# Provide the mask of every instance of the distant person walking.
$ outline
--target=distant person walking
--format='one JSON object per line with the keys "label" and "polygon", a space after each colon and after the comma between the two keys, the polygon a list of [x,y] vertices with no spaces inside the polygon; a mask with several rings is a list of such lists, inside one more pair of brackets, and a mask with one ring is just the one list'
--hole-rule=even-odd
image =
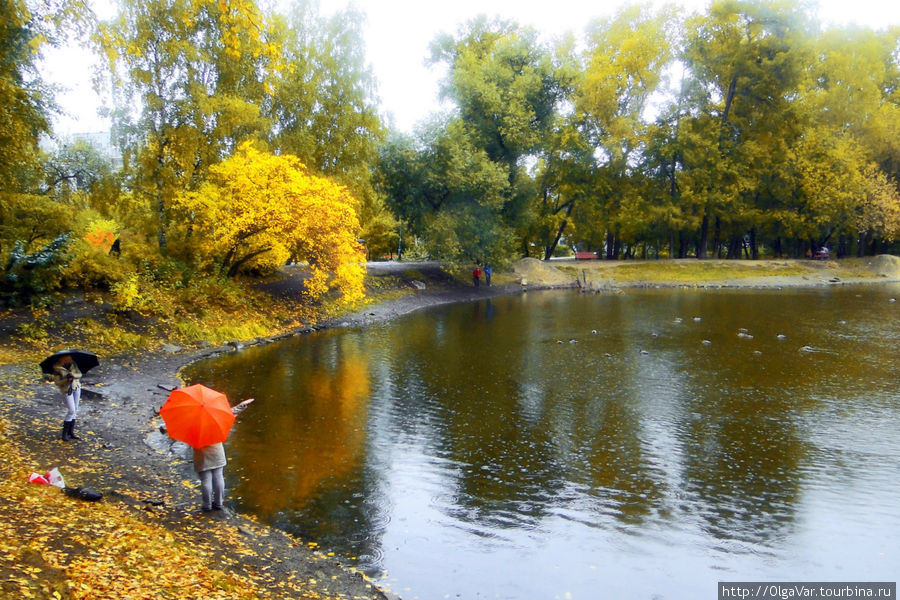
{"label": "distant person walking", "polygon": [[492,268],[490,264],[486,264],[484,268],[484,273],[486,286],[491,286],[491,284]]}
{"label": "distant person walking", "polygon": [[480,283],[480,280],[482,272],[480,268],[476,266],[472,273],[473,279],[473,283],[475,287],[479,287]]}

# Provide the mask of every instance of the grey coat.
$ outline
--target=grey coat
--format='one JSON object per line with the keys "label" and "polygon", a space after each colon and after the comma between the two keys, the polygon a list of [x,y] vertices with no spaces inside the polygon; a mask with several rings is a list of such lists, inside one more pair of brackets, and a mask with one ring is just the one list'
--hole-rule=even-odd
{"label": "grey coat", "polygon": [[227,462],[223,444],[221,442],[197,449],[193,449],[193,463],[195,472],[200,473],[200,472],[225,466]]}

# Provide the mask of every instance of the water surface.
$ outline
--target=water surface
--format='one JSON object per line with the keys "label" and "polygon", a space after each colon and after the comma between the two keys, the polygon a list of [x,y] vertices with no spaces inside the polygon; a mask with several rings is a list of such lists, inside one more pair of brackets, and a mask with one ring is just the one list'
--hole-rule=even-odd
{"label": "water surface", "polygon": [[405,598],[712,598],[717,581],[896,581],[900,556],[895,540],[900,539],[900,376],[897,285],[784,291],[637,291],[616,295],[540,292],[432,309],[369,328],[324,331],[196,364],[186,378],[224,390],[233,400],[254,395],[258,402],[242,415],[228,443],[227,483],[238,508],[351,560]]}

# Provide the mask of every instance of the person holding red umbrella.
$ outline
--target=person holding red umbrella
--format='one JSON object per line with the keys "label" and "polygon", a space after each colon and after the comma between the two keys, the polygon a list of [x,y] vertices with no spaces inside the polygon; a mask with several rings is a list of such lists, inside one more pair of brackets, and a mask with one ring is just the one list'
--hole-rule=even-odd
{"label": "person holding red umbrella", "polygon": [[166,424],[166,432],[173,438],[186,443],[193,448],[193,464],[201,484],[201,507],[204,512],[223,509],[224,499],[224,468],[227,462],[223,444],[235,419],[254,399],[250,398],[234,406],[230,406],[225,395],[199,384],[174,390],[159,412]]}
{"label": "person holding red umbrella", "polygon": [[[227,462],[223,443],[219,442],[213,444],[193,449],[193,457],[194,469],[200,479],[201,487],[201,509],[205,512],[223,509],[225,487],[224,476],[224,468]],[[236,416],[255,400],[251,398],[243,401],[232,408],[233,414]]]}

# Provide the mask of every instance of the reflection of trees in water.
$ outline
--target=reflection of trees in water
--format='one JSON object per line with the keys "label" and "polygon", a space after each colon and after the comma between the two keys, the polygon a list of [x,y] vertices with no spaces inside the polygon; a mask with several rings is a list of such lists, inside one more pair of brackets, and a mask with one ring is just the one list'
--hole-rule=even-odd
{"label": "reflection of trees in water", "polygon": [[[796,351],[811,329],[789,329],[799,317],[781,317],[782,298],[649,293],[617,296],[532,294],[448,307],[364,331],[333,331],[268,348],[253,348],[215,363],[216,374],[208,382],[236,398],[254,395],[262,401],[242,417],[228,456],[252,475],[233,490],[248,508],[293,531],[346,549],[376,566],[397,496],[397,457],[402,454],[408,471],[428,478],[415,488],[430,510],[439,510],[471,533],[492,535],[505,528],[553,529],[553,519],[573,519],[591,527],[641,532],[658,525],[663,537],[698,530],[714,545],[724,542],[772,545],[793,531],[799,496],[813,452],[801,425],[813,419],[821,405],[814,390],[830,378],[865,379],[862,362],[844,356],[809,356]],[[738,326],[749,328],[755,339],[737,338]],[[786,332],[793,345],[777,341],[774,334]]]}
{"label": "reflection of trees in water", "polygon": [[[241,353],[218,359],[207,377],[231,392],[231,396],[255,396],[258,400],[253,409],[243,414],[236,439],[229,443],[229,460],[251,475],[238,481],[229,481],[232,496],[241,498],[242,510],[247,510],[289,531],[306,534],[314,531],[318,540],[326,538],[351,521],[363,522],[365,517],[362,505],[343,502],[345,495],[364,496],[364,490],[347,491],[346,486],[334,486],[339,481],[365,485],[359,476],[363,469],[371,384],[367,354],[352,336],[330,335],[309,343],[307,337],[290,344],[248,349]],[[299,531],[296,524],[301,521],[311,526],[308,531]]]}
{"label": "reflection of trees in water", "polygon": [[429,452],[456,465],[453,475],[456,489],[452,494],[454,502],[447,507],[455,518],[471,522],[488,522],[497,527],[520,525],[523,520],[538,520],[546,510],[547,500],[561,484],[555,462],[551,432],[541,423],[531,423],[520,414],[517,389],[518,372],[513,368],[523,347],[514,342],[522,332],[509,330],[510,324],[504,318],[515,298],[502,298],[486,303],[473,303],[434,313],[434,319],[419,319],[403,328],[403,340],[395,339],[395,363],[402,365],[405,392],[398,396],[393,408],[402,434],[427,437]]}
{"label": "reflection of trees in water", "polygon": [[[775,542],[793,530],[805,463],[811,450],[796,422],[797,415],[815,408],[817,403],[810,392],[828,373],[795,349],[807,336],[798,325],[798,311],[786,311],[783,294],[753,294],[731,293],[722,298],[715,294],[676,296],[690,314],[703,315],[703,323],[686,325],[698,336],[714,340],[710,351],[696,346],[680,351],[681,369],[688,383],[676,402],[679,412],[674,424],[681,454],[680,477],[683,496],[681,512],[699,520],[699,525],[716,539],[754,544]],[[777,340],[777,333],[797,341],[790,344]],[[755,337],[747,339],[737,335],[743,328]]]}
{"label": "reflection of trees in water", "polygon": [[703,417],[688,417],[679,432],[684,455],[682,476],[685,501],[684,511],[700,518],[706,531],[718,539],[757,543],[776,542],[792,529],[803,479],[802,468],[810,451],[809,445],[802,440],[785,404],[773,399],[754,399],[738,394],[726,398],[701,400],[687,413]]}
{"label": "reflection of trees in water", "polygon": [[581,459],[585,465],[576,476],[590,486],[589,494],[598,500],[595,510],[628,523],[640,523],[657,507],[664,496],[664,488],[660,480],[660,475],[644,452],[640,432],[640,417],[626,398],[593,399],[593,418],[584,420],[580,425],[578,433]]}
{"label": "reflection of trees in water", "polygon": [[[407,328],[399,362],[407,366],[403,371],[427,397],[436,399],[428,418],[438,454],[464,466],[458,470],[452,517],[499,527],[535,525],[568,502],[583,502],[586,496],[600,510],[629,523],[651,512],[662,495],[659,471],[642,449],[640,413],[631,407],[633,391],[622,392],[630,387],[628,369],[601,370],[603,354],[585,344],[579,353],[575,345],[549,338],[555,324],[541,319],[557,319],[552,306],[560,297],[545,296],[547,305],[529,313],[537,318],[506,320],[510,299],[492,302],[492,322],[484,323],[484,307],[476,303],[438,314],[433,322],[421,320],[411,333]],[[593,341],[620,358],[631,350],[628,333],[618,326]],[[608,311],[572,318],[576,323],[603,322],[622,318]],[[416,398],[409,398],[409,406],[396,406],[399,414],[423,414]],[[579,336],[590,335],[590,328],[578,332]]]}

